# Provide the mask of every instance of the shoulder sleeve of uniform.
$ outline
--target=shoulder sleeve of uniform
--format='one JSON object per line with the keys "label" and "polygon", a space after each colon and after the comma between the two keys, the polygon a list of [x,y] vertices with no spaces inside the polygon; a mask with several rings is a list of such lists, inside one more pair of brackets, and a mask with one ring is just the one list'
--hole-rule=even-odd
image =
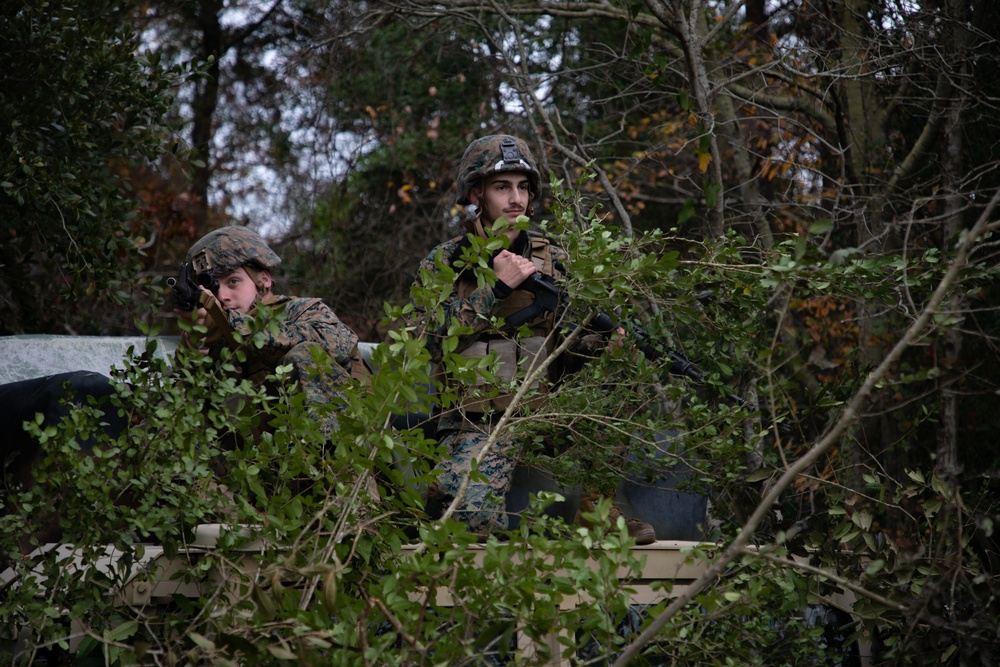
{"label": "shoulder sleeve of uniform", "polygon": [[459,237],[441,244],[434,248],[420,263],[420,269],[424,270],[437,271],[439,268],[439,263],[450,267],[454,260],[454,256],[463,238]]}

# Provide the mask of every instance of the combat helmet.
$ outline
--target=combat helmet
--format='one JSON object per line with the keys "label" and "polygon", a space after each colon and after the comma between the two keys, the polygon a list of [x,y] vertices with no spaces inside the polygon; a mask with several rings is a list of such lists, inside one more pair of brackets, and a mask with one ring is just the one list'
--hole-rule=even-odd
{"label": "combat helmet", "polygon": [[280,259],[257,233],[247,227],[237,226],[226,226],[210,232],[197,241],[189,250],[186,259],[198,274],[208,272],[217,278],[221,277],[242,266],[260,270],[271,271],[280,264]]}
{"label": "combat helmet", "polygon": [[524,141],[511,135],[500,134],[484,136],[472,142],[466,150],[459,167],[457,182],[458,195],[457,203],[464,206],[470,204],[469,194],[481,180],[493,173],[508,171],[527,172],[530,192],[533,198],[538,196],[541,177],[536,163]]}

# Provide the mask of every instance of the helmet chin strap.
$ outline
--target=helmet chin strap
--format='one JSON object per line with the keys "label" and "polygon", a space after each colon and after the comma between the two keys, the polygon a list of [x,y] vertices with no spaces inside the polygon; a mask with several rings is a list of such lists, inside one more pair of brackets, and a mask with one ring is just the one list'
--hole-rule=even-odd
{"label": "helmet chin strap", "polygon": [[264,282],[261,277],[261,270],[244,264],[244,269],[250,277],[257,288],[257,294],[254,302],[260,302],[261,300],[271,289],[264,286]]}
{"label": "helmet chin strap", "polygon": [[480,213],[473,222],[473,230],[478,237],[486,239],[490,238],[487,234],[482,221],[482,215],[480,210]]}

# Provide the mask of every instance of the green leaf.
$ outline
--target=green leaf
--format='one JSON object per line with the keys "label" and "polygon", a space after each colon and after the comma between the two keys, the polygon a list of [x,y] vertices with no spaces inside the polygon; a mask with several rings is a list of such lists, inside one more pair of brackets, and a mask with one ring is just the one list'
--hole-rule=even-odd
{"label": "green leaf", "polygon": [[882,559],[876,559],[871,562],[866,568],[866,572],[869,576],[873,576],[879,572],[883,569],[885,565],[885,561]]}
{"label": "green leaf", "polygon": [[826,218],[824,219],[818,220],[811,224],[808,231],[809,235],[821,235],[827,233],[833,229],[833,223],[831,219]]}
{"label": "green leaf", "polygon": [[752,472],[746,477],[746,482],[753,483],[765,480],[771,478],[774,473],[773,470],[761,468]]}
{"label": "green leaf", "polygon": [[276,658],[280,660],[297,660],[297,654],[283,646],[276,644],[268,644],[267,647],[268,652]]}
{"label": "green leaf", "polygon": [[110,637],[115,641],[123,641],[134,635],[138,627],[138,623],[130,620],[123,623],[113,628],[110,632]]}
{"label": "green leaf", "polygon": [[691,111],[691,104],[688,92],[684,89],[678,89],[676,96],[677,102],[681,109],[687,112]]}

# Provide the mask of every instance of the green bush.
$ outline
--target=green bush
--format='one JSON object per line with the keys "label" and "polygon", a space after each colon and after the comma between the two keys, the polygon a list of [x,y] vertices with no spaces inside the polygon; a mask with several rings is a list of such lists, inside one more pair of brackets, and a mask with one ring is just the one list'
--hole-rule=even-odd
{"label": "green bush", "polygon": [[[136,350],[116,380],[118,391],[110,404],[77,408],[61,425],[32,428],[46,452],[34,486],[14,496],[0,531],[6,553],[15,553],[25,535],[56,519],[75,561],[56,549],[20,560],[17,580],[6,587],[0,613],[4,642],[12,651],[18,634],[29,652],[77,649],[70,659],[118,664],[276,664],[289,661],[336,665],[539,664],[550,657],[543,639],[556,630],[563,655],[612,661],[665,610],[665,605],[639,610],[629,605],[629,582],[613,575],[620,568],[642,571],[623,525],[601,528],[609,503],[598,504],[595,530],[571,526],[542,512],[557,496],[540,493],[515,531],[480,542],[459,523],[426,519],[421,495],[442,452],[418,430],[394,430],[393,416],[429,402],[429,386],[446,405],[449,398],[428,374],[429,356],[417,331],[400,324],[375,352],[376,372],[368,385],[351,388],[338,413],[340,427],[328,441],[319,434],[285,368],[277,368],[267,392],[232,378],[233,358],[218,366],[183,353],[172,369],[145,350]],[[790,248],[770,266],[746,261],[738,238],[701,250],[657,233],[626,241],[600,223],[596,211],[582,226],[562,212],[547,229],[573,256],[570,318],[579,326],[597,309],[646,326],[651,339],[696,353],[705,375],[702,385],[667,377],[666,362],[640,357],[630,344],[601,354],[555,387],[547,407],[507,425],[534,444],[529,455],[568,487],[611,488],[617,474],[642,472],[658,432],[680,432],[698,472],[691,489],[711,495],[720,543],[695,550],[690,558],[716,563],[764,484],[781,470],[787,451],[775,424],[792,419],[787,406],[799,389],[771,355],[770,318],[761,293],[769,283],[807,295],[834,281],[844,294],[888,284],[892,263],[860,265],[816,262]],[[922,514],[912,514],[914,532],[934,535],[933,552],[906,552],[871,520],[872,514],[833,480],[821,480],[807,509],[796,494],[787,494],[781,512],[797,503],[793,522],[775,514],[756,531],[757,546],[729,562],[644,646],[639,664],[838,664],[845,653],[831,628],[815,621],[840,593],[854,595],[854,622],[832,629],[844,642],[877,636],[904,658],[927,624],[940,629],[933,640],[956,660],[965,652],[957,630],[992,604],[996,582],[973,541],[956,538],[956,526],[988,538],[991,505],[970,513],[972,496],[914,471],[906,486],[873,477],[871,491],[881,513],[902,508],[904,497],[922,497]],[[114,595],[138,570],[146,552],[160,548],[181,568],[175,576],[200,588],[147,607],[124,606]],[[755,385],[780,400],[765,404],[765,418],[725,398]],[[226,525],[215,549],[197,556],[187,548],[198,524]],[[103,412],[120,410],[131,424],[121,438],[111,439],[98,428]],[[436,283],[413,295],[428,312],[436,313],[448,285]],[[491,373],[490,364],[449,355],[445,361],[456,374]],[[959,609],[948,607],[943,573],[969,604]],[[516,642],[530,639],[540,646],[535,657],[515,656]],[[840,404],[832,397],[814,408],[833,420]],[[386,308],[387,321],[405,322],[409,306]],[[558,188],[561,212],[577,210],[571,194]],[[92,453],[81,452],[79,443],[90,433],[99,441]],[[110,546],[117,550],[112,567],[98,566]],[[625,443],[639,454],[631,463],[621,455]],[[492,249],[487,243],[469,261],[479,263]],[[716,296],[706,302],[695,297],[708,285]],[[578,596],[586,601],[564,610],[560,604]]]}

